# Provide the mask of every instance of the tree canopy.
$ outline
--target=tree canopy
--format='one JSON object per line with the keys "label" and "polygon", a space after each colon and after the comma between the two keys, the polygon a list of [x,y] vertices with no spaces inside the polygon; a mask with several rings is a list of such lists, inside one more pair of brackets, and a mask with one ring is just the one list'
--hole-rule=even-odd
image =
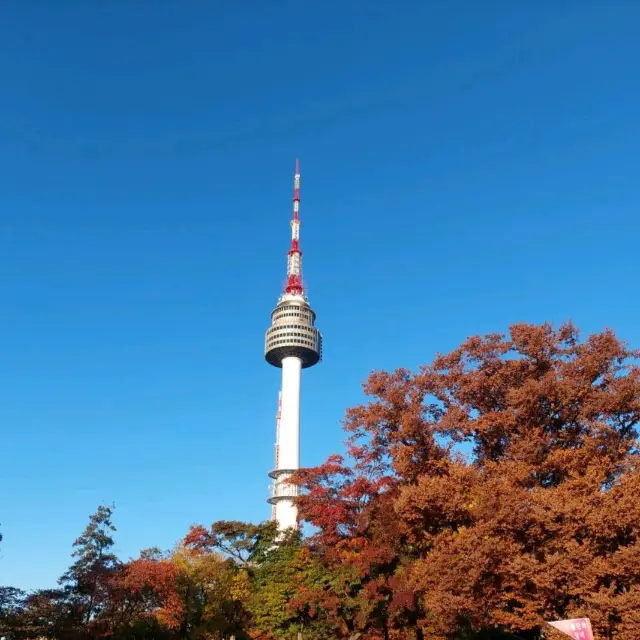
{"label": "tree canopy", "polygon": [[194,525],[173,551],[146,550],[137,558],[123,563],[112,554],[112,507],[100,507],[75,545],[74,564],[61,579],[61,589],[26,594],[10,588],[0,589],[0,623],[8,640],[23,638],[250,638],[277,639],[304,638],[464,640],[553,637],[544,621],[589,616],[598,639],[635,640],[640,637],[640,475],[636,427],[640,418],[640,372],[636,354],[608,330],[581,340],[575,326],[512,325],[508,333],[474,337],[416,371],[373,372],[364,385],[367,401],[348,410],[343,424],[348,437],[346,453],[298,473],[300,518],[312,529],[306,538],[295,531],[280,539],[272,523],[215,522],[210,526]]}

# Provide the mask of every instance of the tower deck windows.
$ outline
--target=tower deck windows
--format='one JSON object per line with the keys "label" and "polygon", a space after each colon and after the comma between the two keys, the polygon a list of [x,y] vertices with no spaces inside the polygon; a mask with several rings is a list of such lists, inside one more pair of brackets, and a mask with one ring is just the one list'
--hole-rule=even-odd
{"label": "tower deck windows", "polygon": [[321,359],[321,334],[314,325],[315,314],[305,301],[304,304],[290,305],[292,304],[278,305],[272,314],[272,326],[266,331],[265,342],[265,358],[271,364],[278,367],[284,357],[294,355],[302,359],[302,367],[306,368],[315,364]]}

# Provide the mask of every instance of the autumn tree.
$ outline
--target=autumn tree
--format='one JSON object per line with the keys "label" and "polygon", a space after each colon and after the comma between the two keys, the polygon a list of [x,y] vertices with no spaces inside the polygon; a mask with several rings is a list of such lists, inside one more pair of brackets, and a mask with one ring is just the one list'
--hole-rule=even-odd
{"label": "autumn tree", "polygon": [[254,637],[291,639],[296,638],[299,631],[306,640],[324,639],[335,636],[333,620],[323,619],[319,616],[311,615],[307,607],[306,590],[326,587],[327,572],[325,565],[314,557],[302,539],[300,533],[295,531],[287,531],[260,561],[251,566],[250,592],[247,605],[251,618],[251,627]]}
{"label": "autumn tree", "polygon": [[[191,527],[184,541],[183,562],[187,561],[194,588],[199,595],[204,617],[225,636],[232,635],[239,639],[247,636],[251,626],[251,616],[249,605],[252,581],[258,568],[266,562],[276,547],[277,530],[274,523],[256,525],[239,522],[220,521],[215,523],[208,529],[200,525]],[[205,579],[209,575],[214,579]]]}
{"label": "autumn tree", "polygon": [[101,505],[90,517],[88,525],[80,537],[73,543],[74,549],[72,556],[76,560],[59,581],[65,591],[70,602],[76,611],[80,622],[88,634],[92,625],[97,624],[100,614],[108,604],[109,585],[120,563],[112,550],[114,543],[112,535],[116,530],[112,522],[113,506]]}
{"label": "autumn tree", "polygon": [[598,639],[635,640],[640,637],[640,472],[636,429],[640,414],[640,373],[634,353],[607,330],[581,340],[574,326],[514,325],[507,335],[492,334],[468,339],[456,350],[415,371],[375,372],[365,384],[368,402],[347,411],[344,425],[349,437],[346,457],[331,456],[324,465],[298,473],[295,480],[304,488],[298,503],[301,518],[313,526],[307,539],[293,530],[283,537],[272,523],[257,525],[229,521],[194,527],[170,555],[151,548],[125,564],[113,554],[113,507],[100,507],[74,545],[73,564],[60,580],[61,588],[25,594],[10,588],[0,589],[0,626],[7,640],[34,638],[138,640],[201,640],[220,639],[290,640],[301,630],[305,640],[489,640],[537,637],[545,620],[582,616],[591,617]]}
{"label": "autumn tree", "polygon": [[[389,467],[388,454],[381,454],[379,459],[372,458],[362,444],[363,434],[359,432],[350,437],[348,462],[339,456],[332,456],[320,467],[301,471],[296,478],[306,490],[299,500],[301,518],[313,524],[316,530],[306,543],[315,562],[322,565],[321,578],[310,585],[305,585],[293,603],[302,608],[318,623],[333,623],[335,637],[355,639],[360,637],[389,639],[400,629],[408,631],[408,637],[423,638],[423,630],[417,623],[421,616],[421,606],[407,577],[407,569],[418,556],[408,541],[395,511],[395,500],[398,495],[398,481]],[[348,412],[348,419],[361,413],[358,408]],[[372,444],[382,452],[383,444],[372,440]]]}
{"label": "autumn tree", "polygon": [[26,593],[19,589],[11,587],[0,587],[0,637],[5,637],[9,638],[17,632],[18,628],[22,626],[22,617],[24,610],[24,601],[26,597]]}
{"label": "autumn tree", "polygon": [[79,637],[79,631],[82,625],[78,620],[75,609],[69,601],[65,592],[60,589],[41,589],[28,594],[24,597],[19,615],[12,632],[7,635],[8,640],[19,640],[36,638],[40,639],[44,638],[59,640],[74,640]]}
{"label": "autumn tree", "polygon": [[275,522],[270,522],[258,525],[235,521],[217,521],[208,529],[201,525],[194,525],[190,529],[184,540],[185,547],[197,552],[208,551],[216,551],[224,556],[232,559],[240,566],[247,567],[262,562],[268,553],[273,550],[278,534]]}
{"label": "autumn tree", "polygon": [[126,638],[172,638],[179,628],[183,617],[184,607],[179,588],[181,577],[180,568],[169,559],[164,558],[158,551],[142,551],[140,557],[120,565],[108,582],[108,601],[101,617],[105,634],[122,640]]}
{"label": "autumn tree", "polygon": [[461,347],[415,372],[373,373],[364,387],[372,401],[348,411],[344,425],[349,435],[348,459],[336,458],[299,476],[307,492],[300,500],[300,515],[319,529],[310,541],[331,563],[354,571],[354,629],[369,638],[387,634],[431,638],[480,637],[495,629],[533,637],[544,620],[587,614],[602,637],[623,640],[640,637],[640,547],[638,543],[640,472],[637,466],[636,426],[640,415],[640,374],[633,353],[609,331],[590,336],[582,343],[574,326],[513,325],[508,336],[495,334],[468,339]]}

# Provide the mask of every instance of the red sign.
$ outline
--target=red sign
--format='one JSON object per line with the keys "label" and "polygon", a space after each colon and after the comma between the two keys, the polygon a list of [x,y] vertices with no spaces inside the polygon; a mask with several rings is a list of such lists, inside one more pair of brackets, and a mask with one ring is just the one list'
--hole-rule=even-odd
{"label": "red sign", "polygon": [[594,640],[593,632],[589,618],[576,618],[578,619],[573,619],[551,622],[547,623],[575,640]]}

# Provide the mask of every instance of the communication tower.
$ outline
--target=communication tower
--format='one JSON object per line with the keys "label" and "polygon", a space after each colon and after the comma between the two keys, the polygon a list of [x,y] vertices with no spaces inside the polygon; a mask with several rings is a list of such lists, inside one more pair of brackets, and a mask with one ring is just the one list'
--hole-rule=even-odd
{"label": "communication tower", "polygon": [[316,316],[307,299],[302,276],[302,252],[300,248],[300,220],[299,215],[300,193],[300,179],[299,162],[296,160],[293,200],[293,216],[291,222],[291,244],[287,257],[287,278],[284,290],[271,314],[271,325],[265,334],[265,358],[268,363],[282,370],[282,383],[277,416],[276,455],[275,468],[269,474],[273,481],[269,502],[272,506],[272,518],[277,521],[280,531],[297,526],[297,509],[294,501],[298,493],[297,487],[287,482],[292,474],[299,469],[300,407],[301,370],[316,365],[322,358],[322,337],[315,325]]}

